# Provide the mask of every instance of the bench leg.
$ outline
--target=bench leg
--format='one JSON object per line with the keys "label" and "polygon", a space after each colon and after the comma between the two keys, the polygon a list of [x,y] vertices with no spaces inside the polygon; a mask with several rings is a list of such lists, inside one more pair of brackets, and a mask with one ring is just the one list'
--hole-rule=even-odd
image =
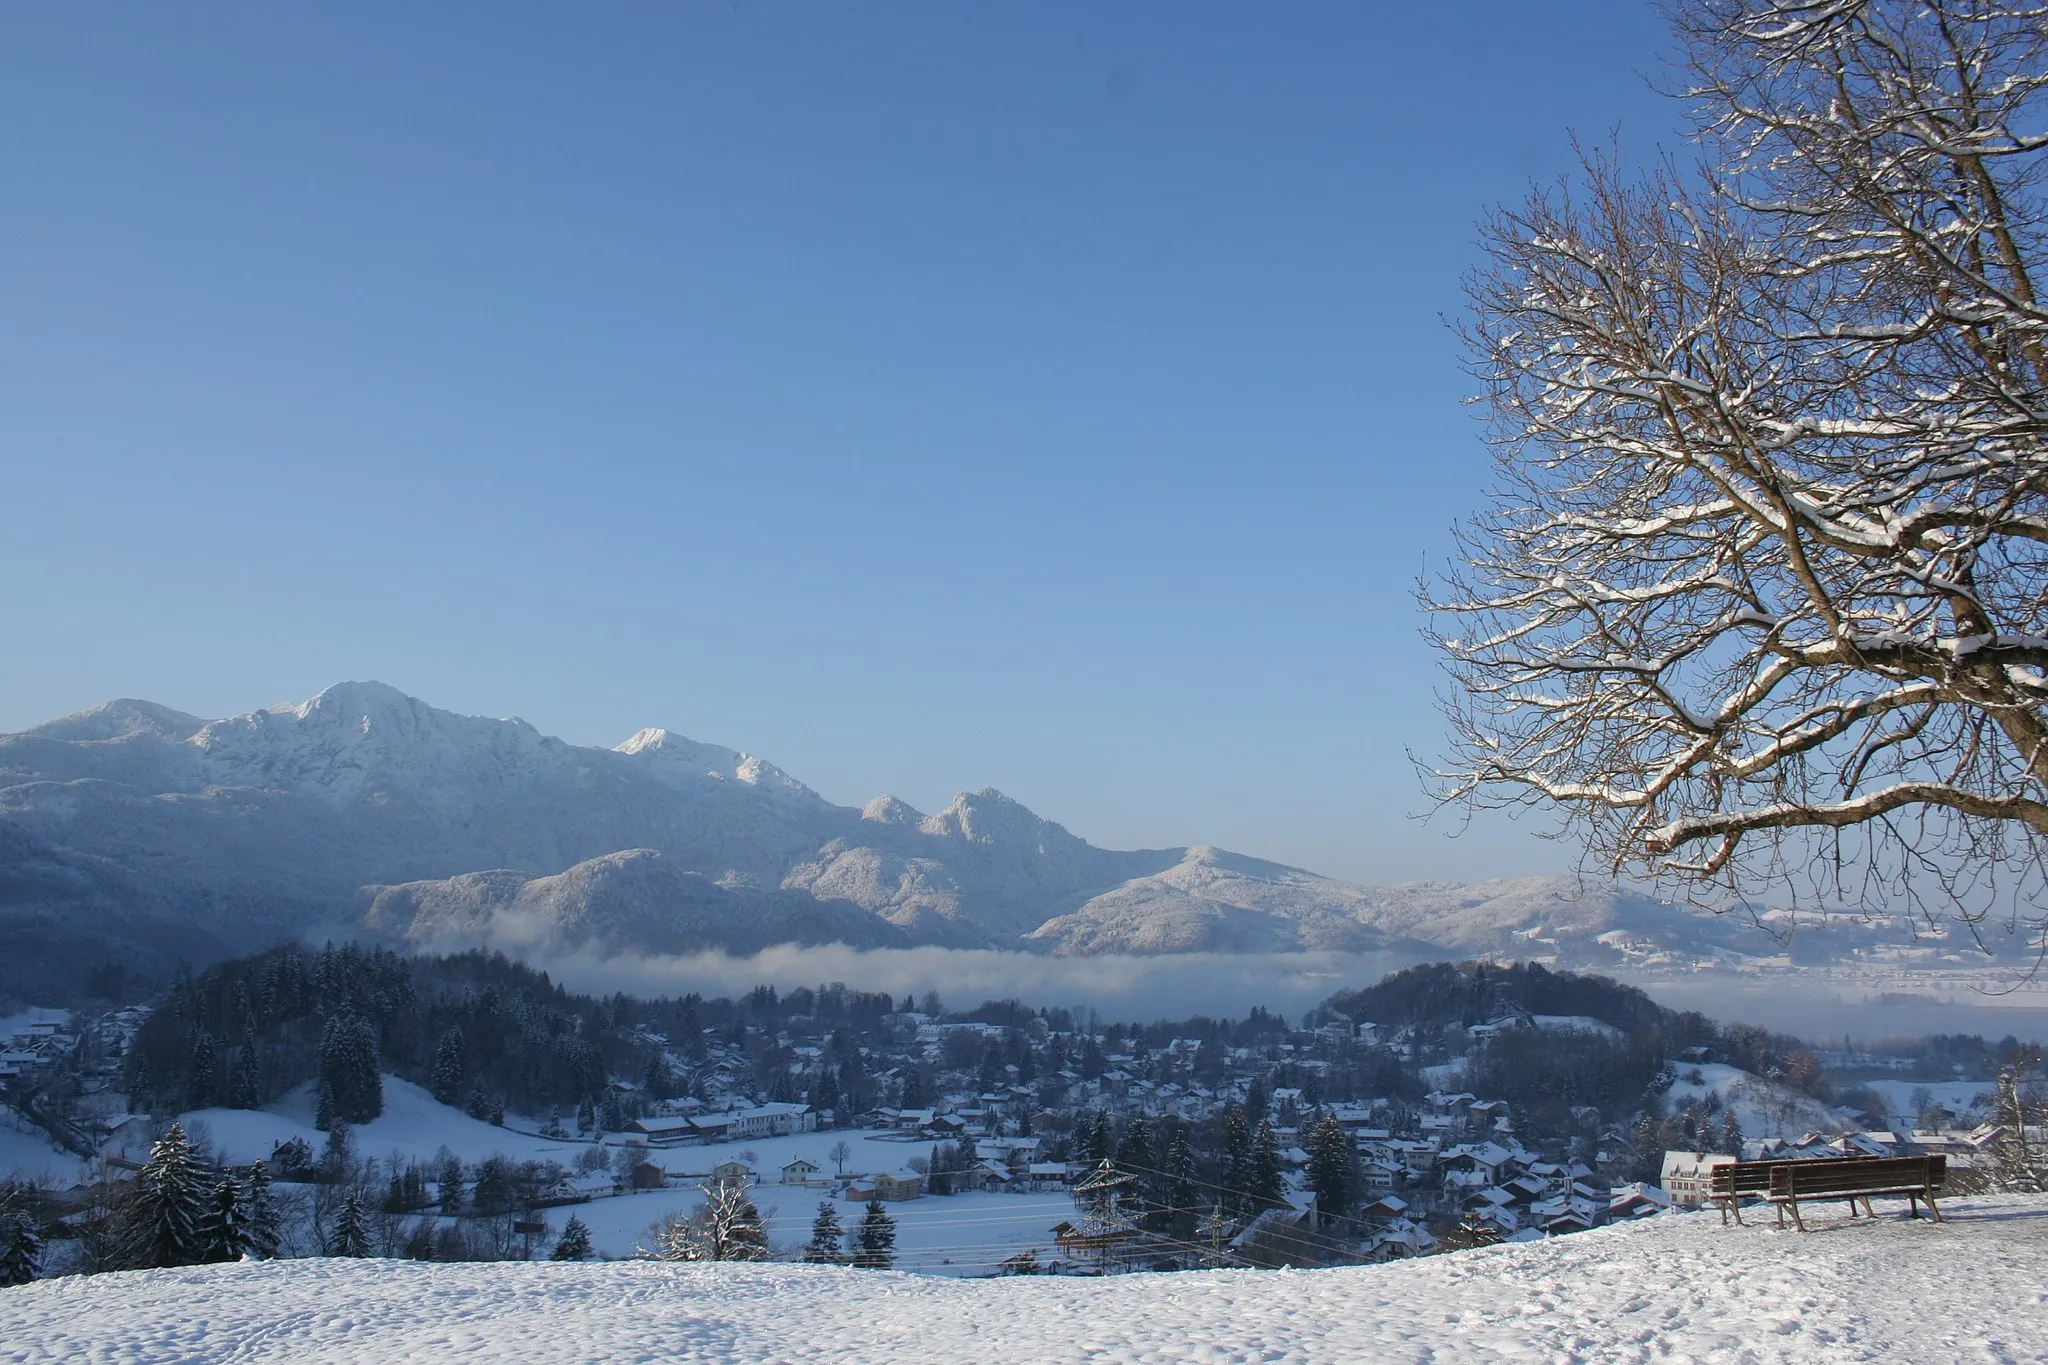
{"label": "bench leg", "polygon": [[1795,1225],[1798,1231],[1803,1233],[1806,1229],[1804,1228],[1803,1219],[1798,1199],[1794,1196],[1789,1199]]}
{"label": "bench leg", "polygon": [[1943,1220],[1932,1192],[1928,1191],[1925,1195],[1933,1221],[1940,1224]]}
{"label": "bench leg", "polygon": [[1875,1216],[1874,1210],[1871,1204],[1869,1196],[1865,1195],[1862,1200],[1865,1216],[1874,1220]]}

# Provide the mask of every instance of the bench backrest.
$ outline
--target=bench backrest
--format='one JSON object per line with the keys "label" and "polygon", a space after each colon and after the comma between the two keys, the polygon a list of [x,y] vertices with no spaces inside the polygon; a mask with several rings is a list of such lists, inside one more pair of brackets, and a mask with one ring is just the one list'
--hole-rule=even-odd
{"label": "bench backrest", "polygon": [[1938,1193],[1945,1179],[1946,1156],[1936,1155],[1899,1158],[1861,1158],[1785,1163],[1772,1173],[1770,1190],[1773,1195],[1805,1197],[1811,1195],[1841,1194],[1912,1187]]}
{"label": "bench backrest", "polygon": [[1796,1163],[1785,1161],[1762,1162],[1729,1162],[1714,1166],[1709,1172],[1711,1193],[1715,1198],[1767,1192],[1771,1186],[1771,1172],[1779,1167]]}

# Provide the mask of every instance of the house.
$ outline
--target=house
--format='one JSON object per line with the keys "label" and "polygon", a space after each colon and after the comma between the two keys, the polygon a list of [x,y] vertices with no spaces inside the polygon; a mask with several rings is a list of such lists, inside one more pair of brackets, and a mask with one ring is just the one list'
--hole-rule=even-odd
{"label": "house", "polygon": [[754,1173],[750,1167],[743,1162],[736,1160],[725,1160],[712,1165],[709,1177],[709,1183],[722,1187],[727,1186],[745,1187],[754,1181]]}
{"label": "house", "polygon": [[894,1203],[919,1198],[924,1191],[921,1177],[879,1174],[872,1177],[864,1184],[850,1185],[844,1196],[850,1201],[877,1200],[886,1203]]}
{"label": "house", "polygon": [[1664,1189],[1641,1182],[1632,1182],[1611,1189],[1609,1204],[1609,1218],[1616,1221],[1650,1216],[1664,1212],[1671,1207],[1671,1197]]}
{"label": "house", "polygon": [[820,1168],[816,1164],[801,1158],[786,1163],[780,1170],[780,1184],[806,1186],[828,1183],[819,1179]]}
{"label": "house", "polygon": [[630,1174],[631,1188],[636,1191],[652,1190],[665,1188],[667,1183],[667,1173],[664,1168],[650,1161],[642,1161],[633,1164]]}
{"label": "house", "polygon": [[1665,1151],[1663,1158],[1659,1183],[1676,1207],[1697,1208],[1704,1205],[1711,1190],[1712,1171],[1719,1166],[1733,1162],[1737,1159],[1729,1155],[1678,1151]]}
{"label": "house", "polygon": [[693,1118],[677,1116],[644,1117],[633,1120],[627,1124],[625,1131],[643,1136],[650,1147],[670,1147],[687,1140],[700,1140],[703,1135]]}

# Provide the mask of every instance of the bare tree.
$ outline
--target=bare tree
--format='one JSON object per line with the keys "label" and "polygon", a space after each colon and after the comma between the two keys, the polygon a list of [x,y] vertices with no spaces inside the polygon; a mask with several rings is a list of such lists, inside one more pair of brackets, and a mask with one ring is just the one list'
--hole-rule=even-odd
{"label": "bare tree", "polygon": [[1896,893],[1928,915],[1954,914],[1975,927],[2002,896],[2014,923],[2038,932],[2048,797],[2048,305],[2038,298],[2048,137],[2048,28],[2040,8],[1997,0],[1695,0],[1672,11],[1701,164],[1627,175],[1611,155],[1583,154],[1580,180],[1488,220],[1465,339],[1489,409],[1501,481],[1490,512],[1461,530],[1462,567],[1422,591],[1452,680],[1453,757],[1433,774],[1440,798],[1470,806],[1549,806],[1611,870],[1739,891],[1786,885],[1870,904]]}
{"label": "bare tree", "polygon": [[763,1219],[742,1182],[710,1180],[699,1187],[706,1201],[691,1214],[670,1213],[649,1228],[652,1250],[642,1249],[642,1253],[655,1259],[681,1261],[745,1261],[769,1259],[769,1249]]}

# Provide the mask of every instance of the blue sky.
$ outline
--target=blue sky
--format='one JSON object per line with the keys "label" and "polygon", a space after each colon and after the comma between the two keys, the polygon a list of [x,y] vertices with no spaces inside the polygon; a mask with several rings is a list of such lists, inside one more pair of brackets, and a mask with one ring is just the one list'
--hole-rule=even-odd
{"label": "blue sky", "polygon": [[760,752],[841,802],[889,791],[930,810],[960,788],[996,785],[1099,844],[1212,843],[1370,881],[1549,870],[1570,856],[1515,826],[1409,822],[1424,801],[1403,751],[1441,743],[1411,584],[1483,488],[1487,465],[1450,335],[1479,212],[1567,169],[1570,129],[1643,153],[1673,145],[1679,111],[1644,88],[1665,41],[1647,5],[1579,3],[1391,7],[1355,4],[759,4],[10,6],[0,11],[0,314],[0,731],[124,694],[223,715],[372,676],[460,712],[519,715],[572,741],[612,743],[650,724]]}

